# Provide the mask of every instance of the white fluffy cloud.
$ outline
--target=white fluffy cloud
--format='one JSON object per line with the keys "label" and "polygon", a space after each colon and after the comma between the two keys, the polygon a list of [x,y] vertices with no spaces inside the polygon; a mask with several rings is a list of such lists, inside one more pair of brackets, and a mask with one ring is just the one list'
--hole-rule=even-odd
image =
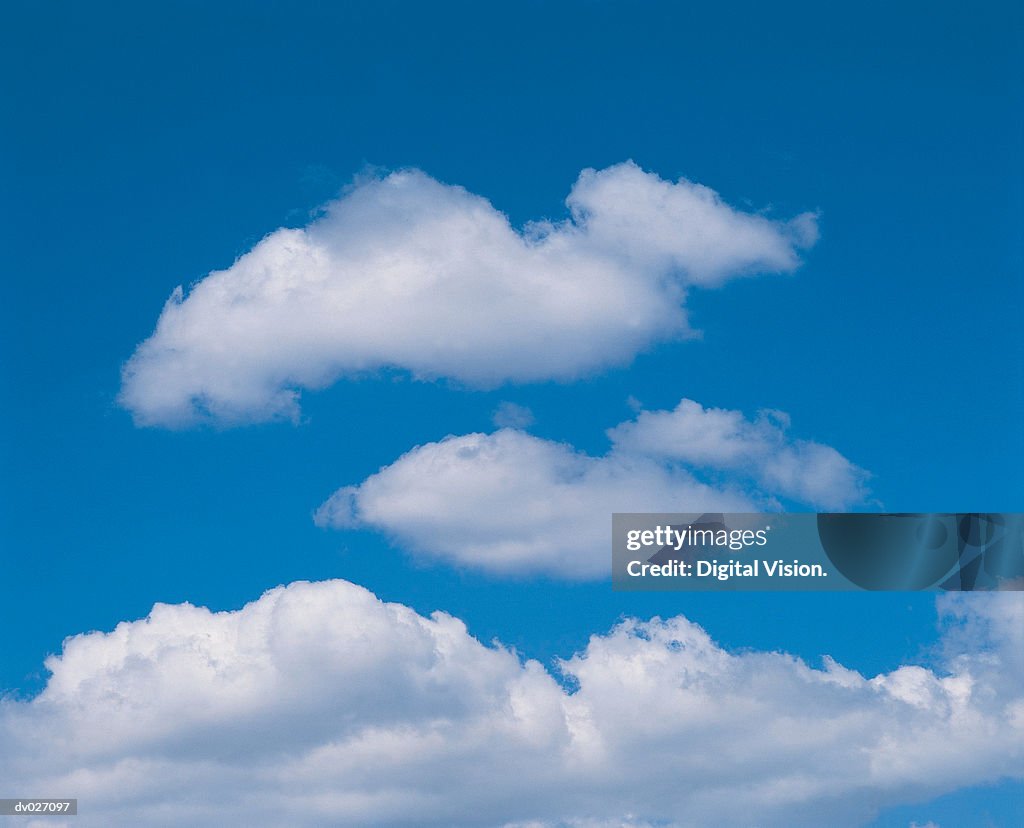
{"label": "white fluffy cloud", "polygon": [[627,620],[551,671],[470,637],[461,621],[440,612],[424,618],[403,605],[383,603],[358,585],[335,581],[278,587],[237,612],[214,613],[189,605],[157,605],[148,618],[66,640],[62,654],[46,662],[53,676],[32,702],[0,702],[0,777],[9,791],[79,797],[78,825],[499,825],[854,825],[881,808],[1003,778],[1024,777],[1024,603],[1020,594],[944,595],[938,603],[947,628],[944,663],[935,669],[911,665],[868,679],[827,659],[822,670],[780,652],[727,652],[686,618]]}
{"label": "white fluffy cloud", "polygon": [[394,366],[421,378],[447,377],[472,384],[571,378],[613,364],[622,364],[653,343],[686,335],[688,328],[683,302],[688,286],[713,286],[743,273],[792,271],[799,263],[798,250],[814,242],[818,231],[812,213],[781,222],[731,209],[710,189],[687,181],[667,182],[629,162],[598,171],[584,169],[566,200],[571,218],[560,223],[534,222],[519,231],[485,199],[411,169],[359,184],[325,207],[321,216],[304,228],[275,230],[226,270],[211,273],[187,291],[176,289],[162,311],[154,333],[139,346],[124,368],[120,402],[144,425],[180,426],[211,418],[230,423],[296,416],[299,389],[322,387],[343,376]]}
{"label": "white fluffy cloud", "polygon": [[[341,488],[316,513],[318,524],[340,528],[366,526],[382,530],[416,553],[494,572],[537,572],[577,578],[606,576],[610,563],[608,542],[612,512],[740,512],[779,508],[776,495],[827,508],[847,507],[863,499],[865,473],[827,445],[787,438],[782,413],[763,414],[751,422],[739,412],[706,409],[686,399],[673,411],[645,412],[609,431],[614,446],[606,456],[592,457],[561,444],[509,429],[451,437],[415,448],[358,485]],[[710,471],[715,482],[702,481],[697,474]]]}
{"label": "white fluffy cloud", "polygon": [[691,400],[683,399],[673,411],[640,412],[635,421],[624,423],[609,431],[609,436],[620,451],[685,463],[693,467],[725,470],[753,478],[764,490],[822,509],[843,509],[863,499],[866,475],[833,448],[816,442],[789,438],[786,432],[790,424],[788,414],[773,410],[762,410],[754,421],[747,420],[740,411],[706,408]]}

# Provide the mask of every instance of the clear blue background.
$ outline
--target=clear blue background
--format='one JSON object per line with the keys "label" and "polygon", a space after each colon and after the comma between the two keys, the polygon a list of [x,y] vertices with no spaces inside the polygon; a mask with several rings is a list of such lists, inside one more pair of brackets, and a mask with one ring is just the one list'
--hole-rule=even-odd
{"label": "clear blue background", "polygon": [[[873,473],[871,509],[1024,511],[1024,358],[1021,335],[1024,205],[1022,13],[1017,3],[762,4],[550,3],[220,4],[6,4],[1,18],[4,293],[0,309],[0,463],[0,687],[30,695],[46,682],[41,660],[68,635],[143,616],[156,600],[234,609],[275,585],[297,579],[347,578],[423,611],[448,609],[484,640],[496,638],[550,664],[626,614],[687,614],[727,646],[784,649],[817,663],[824,653],[868,674],[932,656],[935,620],[931,595],[613,595],[607,585],[505,580],[416,564],[374,534],[320,531],[311,513],[337,486],[358,482],[412,446],[450,434],[490,429],[490,414],[503,399],[529,406],[538,418],[532,432],[602,454],[606,428],[630,417],[629,394],[651,408],[672,407],[682,396],[752,414],[762,406],[788,411],[795,435],[828,443]],[[509,387],[486,393],[386,376],[304,396],[305,423],[177,433],[137,429],[115,403],[121,364],[151,329],[171,289],[224,266],[275,227],[298,224],[368,165],[388,169],[410,165],[487,197],[516,222],[565,216],[563,200],[580,169],[629,159],[667,178],[683,176],[711,186],[737,206],[784,216],[820,208],[822,237],[796,275],[745,280],[691,297],[692,318],[705,339],[659,347],[626,368],[577,384]],[[1006,785],[892,813],[886,825],[968,814],[957,825],[982,824],[978,801],[1000,825],[1022,788]]]}

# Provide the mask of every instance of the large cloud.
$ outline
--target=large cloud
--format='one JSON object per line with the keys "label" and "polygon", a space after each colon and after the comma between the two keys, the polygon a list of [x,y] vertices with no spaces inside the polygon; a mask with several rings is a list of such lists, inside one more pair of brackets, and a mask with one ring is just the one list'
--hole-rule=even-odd
{"label": "large cloud", "polygon": [[684,399],[674,411],[641,412],[636,419],[608,431],[613,449],[603,457],[590,457],[568,446],[510,429],[451,437],[413,449],[360,484],[339,489],[316,513],[319,525],[336,527],[369,526],[386,532],[414,552],[494,572],[539,572],[577,578],[600,577],[608,573],[610,520],[613,512],[651,512],[754,511],[779,508],[778,496],[821,508],[845,508],[863,500],[865,473],[828,445],[787,437],[788,421],[781,412],[764,412],[751,422],[736,411],[707,409]]}
{"label": "large cloud", "polygon": [[785,223],[733,210],[708,188],[683,180],[672,184],[627,162],[601,171],[584,170],[566,200],[572,217],[561,223],[534,222],[520,232],[485,199],[411,169],[361,184],[326,206],[321,217],[302,229],[277,229],[226,270],[211,273],[187,292],[177,288],[163,310],[154,333],[139,346],[124,368],[120,401],[142,425],[182,426],[211,417],[229,423],[296,416],[298,389],[323,387],[340,376],[394,366],[420,378],[447,377],[472,384],[569,378],[628,360],[653,343],[682,336],[689,331],[682,302],[688,286],[713,286],[742,273],[792,271],[799,264],[797,250],[816,240],[815,218],[808,213]]}
{"label": "large cloud", "polygon": [[157,605],[148,618],[66,640],[62,654],[46,662],[53,675],[37,699],[0,703],[0,778],[12,793],[79,797],[78,825],[358,825],[645,824],[700,826],[858,824],[879,808],[1024,773],[1024,604],[1016,593],[942,597],[938,603],[947,629],[943,664],[937,669],[909,665],[869,679],[826,659],[822,670],[782,653],[725,651],[686,618],[624,622],[551,671],[470,637],[461,621],[439,612],[427,618],[343,581],[280,586],[237,612],[214,613],[188,605]]}

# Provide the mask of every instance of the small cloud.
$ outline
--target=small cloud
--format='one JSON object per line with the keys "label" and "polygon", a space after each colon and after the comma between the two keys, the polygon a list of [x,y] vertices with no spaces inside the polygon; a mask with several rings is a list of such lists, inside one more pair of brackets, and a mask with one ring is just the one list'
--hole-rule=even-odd
{"label": "small cloud", "polygon": [[512,402],[502,402],[492,415],[492,421],[497,428],[525,429],[536,421],[533,413],[529,408]]}
{"label": "small cloud", "polygon": [[682,463],[692,468],[723,471],[752,480],[764,491],[818,508],[840,510],[863,501],[867,494],[865,486],[868,474],[826,444],[789,437],[790,417],[786,412],[770,409],[761,410],[754,420],[747,419],[740,411],[704,407],[693,400],[683,399],[674,410],[668,411],[639,412],[635,419],[609,430],[608,435],[619,452]]}

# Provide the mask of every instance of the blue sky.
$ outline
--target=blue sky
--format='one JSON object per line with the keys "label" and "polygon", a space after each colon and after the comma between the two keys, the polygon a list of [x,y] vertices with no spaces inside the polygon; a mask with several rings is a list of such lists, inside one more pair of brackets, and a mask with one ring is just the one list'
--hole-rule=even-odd
{"label": "blue sky", "polygon": [[[67,636],[144,617],[156,601],[235,610],[280,583],[341,577],[426,614],[440,608],[460,618],[481,642],[497,639],[546,664],[577,651],[624,616],[687,615],[726,648],[790,652],[817,666],[825,654],[866,676],[936,659],[934,595],[612,594],[609,584],[524,573],[510,576],[423,560],[369,527],[338,531],[314,526],[313,512],[338,487],[358,484],[417,445],[493,429],[492,414],[505,401],[531,409],[530,434],[600,456],[610,449],[606,430],[644,411],[672,410],[683,397],[753,417],[763,408],[787,412],[794,437],[830,446],[871,475],[861,508],[894,511],[1020,511],[1024,358],[1020,335],[1024,201],[1021,11],[1015,3],[987,3],[971,10],[913,3],[823,9],[819,4],[695,6],[587,2],[441,5],[177,4],[143,10],[105,4],[41,11],[25,3],[7,9],[3,49],[7,126],[3,131],[6,280],[0,348],[4,387],[0,524],[5,574],[0,601],[0,686],[26,697],[46,685],[43,661]],[[629,160],[670,182],[682,177],[711,187],[734,209],[780,221],[815,211],[820,237],[796,269],[689,291],[685,305],[700,339],[655,342],[626,364],[606,366],[578,378],[472,387],[451,379],[416,381],[394,368],[302,393],[300,421],[173,429],[137,427],[118,401],[121,366],[151,333],[170,291],[227,267],[274,229],[307,225],[312,212],[356,179],[410,167],[488,199],[517,228],[534,219],[566,220],[565,199],[581,170]],[[997,826],[1022,794],[1017,783],[884,813],[878,824],[976,824],[963,805],[984,798]]]}

